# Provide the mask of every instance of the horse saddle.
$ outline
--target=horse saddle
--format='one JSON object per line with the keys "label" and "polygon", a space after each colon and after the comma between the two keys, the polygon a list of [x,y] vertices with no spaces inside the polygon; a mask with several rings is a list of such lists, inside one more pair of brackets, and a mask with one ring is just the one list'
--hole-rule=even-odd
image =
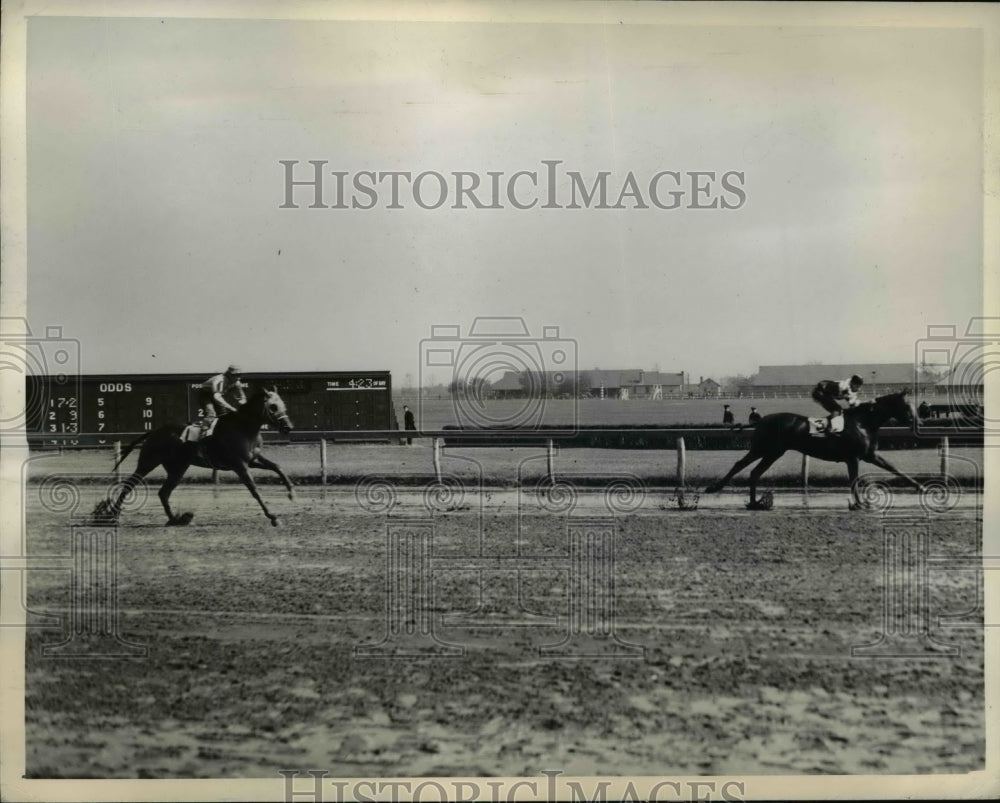
{"label": "horse saddle", "polygon": [[219,418],[213,418],[207,421],[202,421],[187,425],[181,433],[181,440],[184,442],[198,442],[212,434]]}
{"label": "horse saddle", "polygon": [[832,417],[832,419],[825,417],[808,418],[810,436],[821,436],[834,435],[843,432],[844,424],[844,419],[842,415],[837,415]]}

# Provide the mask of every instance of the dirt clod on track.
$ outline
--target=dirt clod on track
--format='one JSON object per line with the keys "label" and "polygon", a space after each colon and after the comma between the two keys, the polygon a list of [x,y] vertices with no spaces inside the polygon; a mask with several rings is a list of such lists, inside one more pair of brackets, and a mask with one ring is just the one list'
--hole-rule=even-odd
{"label": "dirt clod on track", "polygon": [[[908,632],[883,606],[886,518],[875,513],[799,509],[777,493],[774,511],[753,513],[703,500],[697,511],[659,510],[654,504],[616,517],[521,509],[504,499],[468,499],[432,516],[418,502],[402,502],[388,515],[363,511],[352,492],[303,488],[294,503],[269,487],[264,494],[283,525],[273,529],[241,488],[181,488],[175,498],[180,509],[196,513],[190,527],[166,528],[155,495],[118,528],[119,635],[147,648],[147,657],[76,660],[43,656],[43,648],[68,638],[69,571],[34,571],[29,576],[28,608],[65,617],[62,629],[29,629],[26,661],[27,770],[30,777],[182,778],[273,776],[281,769],[325,768],[332,776],[533,775],[557,768],[570,775],[637,775],[827,773],[955,773],[982,769],[984,762],[982,612],[977,609],[979,575],[972,571],[929,571],[926,610],[902,612],[927,623],[930,639],[899,642],[920,656],[852,655],[852,646],[873,644],[885,631]],[[918,546],[934,559],[975,552],[980,526],[972,506],[921,519],[921,511],[898,512],[923,534]],[[66,517],[28,501],[28,549],[31,556],[68,555],[72,530]]]}

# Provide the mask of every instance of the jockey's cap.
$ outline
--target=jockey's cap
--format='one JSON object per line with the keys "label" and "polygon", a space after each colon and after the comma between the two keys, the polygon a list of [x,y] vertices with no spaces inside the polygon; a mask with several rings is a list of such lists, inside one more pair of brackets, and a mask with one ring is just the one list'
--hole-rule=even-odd
{"label": "jockey's cap", "polygon": [[236,375],[241,374],[240,368],[234,365],[230,365],[225,373],[231,374],[235,374]]}
{"label": "jockey's cap", "polygon": [[863,379],[859,375],[855,374],[850,379],[850,384],[863,385]]}

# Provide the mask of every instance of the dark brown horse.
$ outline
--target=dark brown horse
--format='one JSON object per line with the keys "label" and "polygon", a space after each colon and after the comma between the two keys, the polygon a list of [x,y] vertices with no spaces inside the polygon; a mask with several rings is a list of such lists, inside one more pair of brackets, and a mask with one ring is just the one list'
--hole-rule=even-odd
{"label": "dark brown horse", "polygon": [[720,491],[731,478],[756,460],[760,461],[750,474],[750,498],[749,509],[762,509],[756,498],[756,486],[761,475],[789,449],[823,460],[846,463],[851,486],[852,500],[850,508],[855,511],[863,506],[858,493],[857,482],[859,462],[864,461],[896,474],[919,491],[925,490],[920,483],[895,468],[877,453],[878,430],[893,418],[904,426],[911,426],[914,420],[913,408],[907,399],[907,391],[903,390],[848,409],[844,414],[844,431],[835,435],[825,436],[809,435],[809,418],[798,414],[782,413],[768,415],[756,424],[748,453],[735,464],[725,477],[705,489],[705,494]]}
{"label": "dark brown horse", "polygon": [[183,425],[167,425],[145,434],[125,447],[115,469],[141,443],[137,467],[132,475],[123,481],[121,491],[113,502],[100,502],[94,514],[96,518],[117,521],[126,495],[151,471],[162,464],[168,476],[159,491],[159,496],[168,517],[167,525],[186,525],[193,519],[193,513],[188,512],[175,517],[169,505],[170,495],[190,466],[236,472],[274,526],[278,524],[278,518],[270,512],[262,500],[248,468],[261,468],[275,472],[287,488],[289,500],[294,498],[293,485],[278,465],[260,454],[262,443],[260,429],[265,424],[275,425],[284,434],[293,429],[283,401],[275,390],[263,390],[256,393],[237,411],[219,418],[212,434],[194,443],[181,440]]}

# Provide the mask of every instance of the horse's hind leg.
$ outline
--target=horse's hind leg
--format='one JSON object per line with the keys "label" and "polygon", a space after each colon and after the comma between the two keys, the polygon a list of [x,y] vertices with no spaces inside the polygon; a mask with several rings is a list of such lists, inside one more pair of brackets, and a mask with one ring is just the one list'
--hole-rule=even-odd
{"label": "horse's hind leg", "polygon": [[158,495],[168,517],[167,526],[180,526],[187,525],[193,517],[193,513],[185,513],[178,516],[174,515],[169,504],[169,497],[177,486],[187,469],[187,465],[175,464],[167,467],[168,475],[166,480],[159,490]]}
{"label": "horse's hind leg", "polygon": [[705,493],[715,493],[722,489],[736,474],[758,459],[760,455],[756,454],[751,450],[733,466],[729,472],[721,479],[705,488]]}
{"label": "horse's hind leg", "polygon": [[128,477],[121,481],[118,492],[112,500],[111,493],[115,486],[110,487],[108,496],[97,505],[93,514],[96,520],[118,522],[125,497],[142,481],[144,475],[137,471]]}
{"label": "horse's hind leg", "polygon": [[113,501],[109,499],[105,507],[103,502],[99,507],[100,512],[117,521],[126,496],[152,471],[160,464],[151,456],[140,453],[139,460],[135,471],[121,482],[121,489]]}
{"label": "horse's hind leg", "polygon": [[288,499],[294,500],[294,493],[293,486],[290,480],[279,466],[275,463],[259,454],[257,454],[249,462],[249,467],[266,469],[275,472],[283,482],[288,492]]}

